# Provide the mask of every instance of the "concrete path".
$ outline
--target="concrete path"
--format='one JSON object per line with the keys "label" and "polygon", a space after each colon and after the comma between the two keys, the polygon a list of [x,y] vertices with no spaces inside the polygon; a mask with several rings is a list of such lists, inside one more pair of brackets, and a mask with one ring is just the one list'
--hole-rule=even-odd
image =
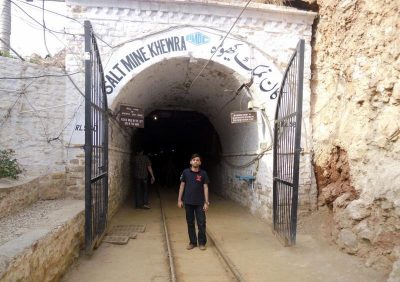
{"label": "concrete path", "polygon": [[158,201],[153,199],[152,204],[153,208],[149,210],[134,209],[132,204],[128,202],[121,208],[113,218],[110,225],[129,225],[146,224],[146,229],[144,233],[138,233],[136,239],[130,239],[127,245],[116,245],[103,242],[91,257],[81,256],[61,281],[67,282],[121,282],[144,281],[166,282],[170,281],[169,276],[168,259],[165,250],[163,228],[161,224],[161,218]]}
{"label": "concrete path", "polygon": [[[317,231],[304,228],[298,232],[296,247],[284,247],[272,233],[271,226],[250,214],[246,209],[231,201],[212,195],[210,209],[207,213],[207,227],[213,236],[216,244],[242,276],[244,281],[260,282],[265,281],[346,281],[353,282],[386,281],[385,274],[364,266],[359,258],[340,252],[337,246],[316,236]],[[165,249],[160,212],[157,199],[153,193],[152,210],[135,210],[130,204],[123,207],[112,220],[111,225],[128,224],[147,224],[146,233],[139,233],[138,239],[131,239],[127,245],[114,245],[103,243],[91,258],[81,258],[71,269],[62,281],[169,281],[169,267]],[[178,258],[177,265],[182,276],[188,278],[190,273],[198,273],[196,281],[217,281],[211,279],[215,270],[214,266],[216,262],[207,260],[207,254],[197,250],[185,251],[187,242],[183,237],[187,236],[185,229],[186,224],[183,216],[177,216],[185,211],[176,208],[175,214],[176,194],[166,197],[172,201],[165,205],[168,220],[173,220],[169,223],[172,240],[175,245],[174,250]],[[215,246],[209,244],[206,252],[215,252]],[[192,282],[189,280],[177,280],[179,281]]]}
{"label": "concrete path", "polygon": [[208,229],[212,234],[216,242],[239,271],[245,281],[259,282],[264,281],[310,281],[347,281],[351,282],[386,281],[385,275],[363,265],[359,258],[340,252],[336,246],[315,236],[315,230],[299,230],[297,237],[297,244],[293,247],[283,247],[271,230],[271,225],[265,223],[252,215],[244,208],[233,202],[214,195],[207,217],[208,223]]}

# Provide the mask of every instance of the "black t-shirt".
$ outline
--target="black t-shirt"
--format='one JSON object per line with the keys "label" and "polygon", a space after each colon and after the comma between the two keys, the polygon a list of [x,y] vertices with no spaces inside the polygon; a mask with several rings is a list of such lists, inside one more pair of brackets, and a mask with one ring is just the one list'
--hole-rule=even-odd
{"label": "black t-shirt", "polygon": [[183,172],[180,178],[180,181],[185,183],[185,187],[184,191],[183,200],[185,204],[196,205],[202,205],[205,203],[204,188],[204,184],[209,184],[209,179],[206,171],[202,170],[201,169],[197,172],[192,171],[191,168],[186,168]]}

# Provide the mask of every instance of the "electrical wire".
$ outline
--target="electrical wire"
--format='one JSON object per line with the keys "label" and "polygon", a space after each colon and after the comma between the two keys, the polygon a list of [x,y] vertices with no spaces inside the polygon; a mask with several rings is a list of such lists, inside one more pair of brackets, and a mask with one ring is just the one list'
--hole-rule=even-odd
{"label": "electrical wire", "polygon": [[229,100],[220,108],[218,112],[221,113],[223,109],[237,98],[242,90],[245,89],[246,89],[248,93],[250,93],[249,89],[253,83],[253,75],[248,83],[244,83],[236,90],[235,95],[234,97],[233,97]]}
{"label": "electrical wire", "polygon": [[[34,7],[38,9],[42,9],[47,12],[55,14],[59,16],[64,17],[71,20],[75,21],[80,24],[82,24],[79,21],[71,17],[66,16],[62,14],[58,13],[48,9],[45,9],[30,3],[22,0],[15,0],[23,4],[28,5]],[[11,0],[9,1],[12,2]]]}
{"label": "electrical wire", "polygon": [[23,95],[28,104],[33,110],[35,116],[38,117],[42,125],[45,137],[46,137],[46,141],[49,143],[56,140],[60,140],[60,136],[71,123],[77,115],[78,111],[82,105],[85,100],[83,98],[80,103],[74,111],[74,113],[71,119],[64,125],[62,129],[56,137],[50,138],[45,126],[44,123],[43,119],[39,116],[38,111],[33,105],[26,95],[26,91],[34,82],[35,81],[31,81],[21,92],[11,107],[6,111],[7,113],[4,117],[3,121],[1,122],[0,127],[1,128],[7,120],[11,117],[11,113],[13,109],[21,98]]}
{"label": "electrical wire", "polygon": [[22,15],[13,14],[13,17],[20,19],[22,21],[30,27],[30,28],[40,31],[42,30],[42,26],[38,26],[35,22],[32,22],[27,19]]}
{"label": "electrical wire", "polygon": [[[17,0],[18,2],[34,7],[38,9],[44,9],[42,10],[56,15],[57,15],[65,18],[76,22],[80,24],[82,26],[84,26],[85,25],[76,19],[56,12],[55,12],[51,10],[45,9],[29,3],[25,2],[21,0]],[[94,36],[109,47],[112,48],[114,47],[112,46],[101,38],[100,36],[96,35]],[[82,36],[82,34],[77,34],[67,33],[65,34],[73,35],[77,35]]]}
{"label": "electrical wire", "polygon": [[41,126],[42,124],[44,134],[47,142],[49,143],[49,136],[42,118],[41,118],[36,109],[30,101],[27,96],[25,92],[23,92],[23,95],[29,106],[33,109],[34,113],[34,115],[40,120]]}
{"label": "electrical wire", "polygon": [[237,17],[235,21],[232,25],[228,32],[227,32],[225,36],[219,45],[209,59],[204,65],[200,71],[193,80],[190,85],[188,89],[189,92],[193,84],[198,78],[210,62],[219,49],[223,46],[223,44],[227,37],[229,35],[233,28],[236,24],[243,13],[252,0],[248,0],[248,1],[241,11],[239,15]]}
{"label": "electrical wire", "polygon": [[9,1],[13,4],[18,8],[31,19],[40,26],[51,32],[55,33],[71,35],[78,35],[82,36],[82,34],[74,34],[70,33],[63,31],[65,32],[56,31],[48,28],[41,23],[30,15],[29,14],[28,12],[27,12],[22,8],[14,2],[13,1]]}
{"label": "electrical wire", "polygon": [[[72,117],[65,125],[57,136],[52,138],[50,138],[46,141],[49,143],[56,140],[60,140],[60,137],[62,134],[75,118],[85,99],[82,99],[80,103],[74,111],[74,113]],[[70,141],[68,145],[70,145],[73,133],[71,135]]]}
{"label": "electrical wire", "polygon": [[79,73],[83,73],[80,71],[72,73],[58,74],[47,74],[35,76],[19,77],[0,77],[0,80],[16,80],[33,79],[47,77],[60,77],[74,75]]}
{"label": "electrical wire", "polygon": [[73,85],[74,87],[82,97],[85,97],[85,95],[82,91],[76,84],[72,78],[70,74],[67,73],[65,69],[63,70],[70,81]]}
{"label": "electrical wire", "polygon": [[26,90],[33,84],[35,80],[32,80],[31,82],[20,91],[19,95],[15,101],[12,105],[13,106],[9,107],[6,111],[6,115],[4,115],[3,119],[0,124],[0,128],[3,127],[3,126],[7,120],[11,117],[11,113],[14,108]]}
{"label": "electrical wire", "polygon": [[45,12],[44,8],[45,4],[45,0],[42,0],[42,14],[43,30],[43,34],[44,44],[47,51],[49,57],[50,56],[51,58],[51,54],[48,48],[46,40],[46,31],[45,16]]}
{"label": "electrical wire", "polygon": [[[71,54],[73,54],[76,58],[77,62],[78,61],[82,60],[74,54],[73,50],[70,49],[69,46],[68,46],[53,33],[55,32],[43,26],[43,28],[47,29],[59,42],[65,46],[65,48],[69,50]],[[64,71],[70,80],[71,82],[81,95],[84,96],[83,92],[82,92],[73,80],[72,77],[67,74],[65,70]],[[28,14],[25,10],[17,5],[12,1],[10,0],[10,2],[17,6],[20,9],[31,18],[38,24],[42,26],[40,23],[29,15]],[[75,36],[74,34],[66,33],[64,34],[67,34]],[[80,35],[78,36],[82,36],[84,35]],[[41,7],[36,7],[39,8]]]}
{"label": "electrical wire", "polygon": [[[33,110],[34,114],[39,118],[41,123],[43,127],[44,134],[48,143],[56,140],[60,140],[60,137],[62,134],[75,118],[84,101],[84,98],[74,111],[72,118],[64,125],[62,129],[56,137],[50,138],[43,121],[38,114],[36,109],[29,100],[25,93],[26,89],[38,78],[49,77],[60,77],[67,76],[81,96],[85,97],[85,95],[79,88],[73,80],[71,76],[78,73],[83,73],[80,71],[72,73],[67,73],[64,68],[65,75],[53,74],[49,74],[36,76],[24,77],[0,77],[0,80],[33,79],[21,92],[11,107],[6,111],[7,113],[4,118],[0,125],[1,128],[9,117],[11,117],[11,113],[13,109],[21,98],[23,95],[27,102]],[[25,14],[36,23],[43,28],[44,38],[44,44],[49,55],[50,52],[47,46],[46,37],[46,29],[54,36],[59,40],[59,38],[52,33],[58,33],[71,35],[76,36],[74,35],[84,36],[81,34],[74,34],[65,32],[60,32],[52,30],[46,27],[44,16],[44,10],[49,11],[44,8],[44,0],[43,0],[42,5],[42,15],[43,25],[31,16],[22,8],[12,1],[9,1],[17,7]],[[108,46],[113,47],[99,37],[95,35],[93,35]],[[72,132],[69,142],[70,145],[72,138],[74,132]],[[83,26],[83,24],[76,20],[65,16],[67,18],[74,20],[79,23]],[[20,58],[21,60],[25,60],[17,54],[18,53],[13,50]],[[40,8],[34,5],[28,4],[35,7]],[[64,46],[68,48],[64,43],[60,40],[64,45]],[[53,13],[60,15],[62,15],[54,12]]]}
{"label": "electrical wire", "polygon": [[[65,32],[60,32],[54,31],[44,26],[39,22],[27,13],[26,11],[11,0],[9,1],[12,3],[17,7],[30,18],[34,20],[38,25],[46,29],[60,42],[65,46],[65,48],[69,50],[72,55],[76,56],[69,46],[68,46],[60,39],[53,33],[60,33],[64,35],[66,34],[69,35],[75,36],[76,34],[68,33],[64,31]],[[78,61],[82,60],[80,58],[76,57],[76,60]],[[82,34],[77,34],[80,35],[78,36],[83,36]]]}
{"label": "electrical wire", "polygon": [[245,168],[250,166],[261,159],[265,154],[267,152],[271,150],[272,149],[272,145],[269,146],[269,147],[258,154],[255,158],[244,164],[240,165],[233,164],[229,162],[224,158],[222,158],[223,162],[224,162],[228,165],[235,168]]}
{"label": "electrical wire", "polygon": [[9,49],[10,47],[10,50],[16,54],[22,61],[25,61],[25,59],[16,52],[9,44],[2,39],[0,37],[0,41],[5,44]]}

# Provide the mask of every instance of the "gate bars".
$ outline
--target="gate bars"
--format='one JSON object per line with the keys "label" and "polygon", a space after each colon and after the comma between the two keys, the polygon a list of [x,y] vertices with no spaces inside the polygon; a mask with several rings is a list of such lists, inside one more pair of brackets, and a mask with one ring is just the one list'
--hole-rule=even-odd
{"label": "gate bars", "polygon": [[105,87],[104,75],[98,48],[93,30],[90,21],[84,21],[85,37],[85,148],[85,243],[86,251],[90,252],[99,244],[105,231],[107,222],[108,200],[108,132],[107,101]]}
{"label": "gate bars", "polygon": [[273,227],[276,234],[283,240],[285,245],[294,245],[296,241],[297,213],[298,201],[299,166],[301,130],[303,87],[304,57],[304,40],[300,40],[297,45],[296,49],[289,61],[288,66],[284,74],[279,94],[275,116],[274,137],[273,164]]}

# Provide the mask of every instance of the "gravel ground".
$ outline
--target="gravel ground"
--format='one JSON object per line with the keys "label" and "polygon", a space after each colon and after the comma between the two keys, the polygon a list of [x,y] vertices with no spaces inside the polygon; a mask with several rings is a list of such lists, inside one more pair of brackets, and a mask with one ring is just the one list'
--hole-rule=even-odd
{"label": "gravel ground", "polygon": [[60,224],[65,220],[62,216],[56,217],[51,214],[62,209],[67,205],[77,202],[73,200],[52,200],[48,201],[38,201],[31,206],[13,215],[0,219],[0,245],[12,240],[38,227],[48,227]]}

